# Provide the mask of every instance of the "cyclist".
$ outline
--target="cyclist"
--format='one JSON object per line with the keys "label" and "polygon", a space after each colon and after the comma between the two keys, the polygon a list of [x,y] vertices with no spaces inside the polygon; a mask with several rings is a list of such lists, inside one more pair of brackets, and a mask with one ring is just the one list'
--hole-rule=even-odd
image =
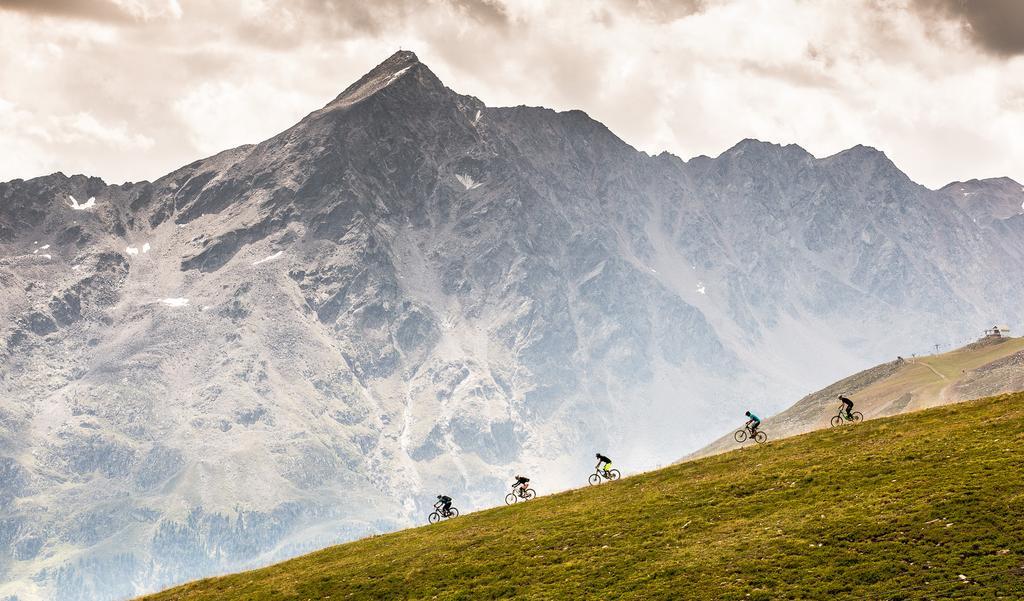
{"label": "cyclist", "polygon": [[852,412],[853,412],[854,403],[848,398],[841,394],[837,397],[843,404],[845,408],[846,414],[847,419],[852,420],[853,416]]}
{"label": "cyclist", "polygon": [[606,476],[607,476],[612,464],[611,459],[599,453],[596,453],[595,456],[598,460],[598,464],[594,468],[599,471],[603,471]]}
{"label": "cyclist", "polygon": [[452,503],[452,498],[446,495],[437,495],[438,502],[434,504],[434,509],[439,509],[444,517],[448,517],[450,515],[450,511]]}
{"label": "cyclist", "polygon": [[753,438],[756,436],[757,430],[761,423],[761,419],[750,411],[746,411],[745,415],[749,418],[745,425],[745,426],[750,432],[750,437]]}
{"label": "cyclist", "polygon": [[511,488],[514,490],[519,487],[517,494],[522,497],[525,495],[530,479],[527,477],[519,475],[515,475],[516,481]]}

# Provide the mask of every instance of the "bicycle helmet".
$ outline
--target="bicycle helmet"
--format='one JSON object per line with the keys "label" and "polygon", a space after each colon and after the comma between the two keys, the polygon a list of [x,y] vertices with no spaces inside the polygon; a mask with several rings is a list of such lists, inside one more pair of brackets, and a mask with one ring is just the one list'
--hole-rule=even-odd
{"label": "bicycle helmet", "polygon": [[437,495],[437,499],[440,500],[442,497],[442,495]]}
{"label": "bicycle helmet", "polygon": [[601,454],[600,453],[596,453],[595,456],[596,458],[600,458]]}
{"label": "bicycle helmet", "polygon": [[751,414],[752,413],[748,410],[749,411],[745,411],[745,415],[749,417]]}

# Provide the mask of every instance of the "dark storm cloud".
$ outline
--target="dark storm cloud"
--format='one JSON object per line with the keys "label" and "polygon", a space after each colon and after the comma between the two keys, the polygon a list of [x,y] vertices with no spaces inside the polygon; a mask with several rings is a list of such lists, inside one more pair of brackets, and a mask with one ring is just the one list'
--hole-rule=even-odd
{"label": "dark storm cloud", "polygon": [[133,20],[131,15],[126,12],[114,3],[102,0],[0,0],[0,11],[12,11],[41,16],[54,16],[76,18],[105,22],[129,22]]}
{"label": "dark storm cloud", "polygon": [[914,0],[914,5],[927,17],[941,16],[960,20],[970,38],[983,49],[996,54],[1008,56],[1024,53],[1024,0]]}

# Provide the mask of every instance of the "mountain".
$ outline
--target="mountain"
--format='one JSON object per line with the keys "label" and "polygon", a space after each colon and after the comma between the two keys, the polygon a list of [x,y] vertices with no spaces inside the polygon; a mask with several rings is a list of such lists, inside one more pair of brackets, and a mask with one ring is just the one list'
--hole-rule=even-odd
{"label": "mountain", "polygon": [[252,599],[378,599],[483,598],[560,599],[609,598],[664,599],[902,599],[1013,598],[1019,595],[1024,566],[1016,529],[1024,520],[1024,509],[1017,500],[1024,484],[1014,445],[1024,427],[1024,393],[944,407],[815,433],[679,465],[609,483],[463,516],[446,522],[339,546],[262,570],[192,583],[146,599],[185,601]]}
{"label": "mountain", "polygon": [[[947,404],[1024,390],[1024,338],[986,337],[963,347],[937,355],[901,358],[864,370],[806,396],[789,408],[762,421],[762,429],[773,439],[782,438],[830,427],[830,419],[840,411],[839,395],[845,395],[855,403],[855,411],[860,411],[867,420]],[[692,454],[690,458],[701,457],[738,448],[731,431],[711,444]]]}
{"label": "mountain", "polygon": [[771,414],[785,402],[892,355],[959,340],[995,323],[1022,323],[1024,216],[1006,209],[1015,192],[1003,185],[984,196],[1009,200],[963,204],[962,194],[915,185],[879,150],[859,146],[820,160],[798,147],[745,140],[715,158],[643,154],[580,111],[493,107],[449,89],[411,53],[399,52],[291,128],[270,139],[193,162],[153,182],[110,185],[96,178],[60,174],[0,184],[0,572],[0,597],[115,600],[204,575],[256,566],[327,545],[416,523],[437,493],[453,493],[466,509],[488,506],[516,472],[542,474],[549,491],[576,482],[600,450],[631,469],[654,467],[701,447],[753,405]]}
{"label": "mountain", "polygon": [[1024,202],[1020,202],[1024,187],[1010,178],[1003,177],[984,180],[973,180],[966,182],[955,182],[943,187],[939,192],[945,194],[974,219],[990,224],[1013,218],[1024,212]]}

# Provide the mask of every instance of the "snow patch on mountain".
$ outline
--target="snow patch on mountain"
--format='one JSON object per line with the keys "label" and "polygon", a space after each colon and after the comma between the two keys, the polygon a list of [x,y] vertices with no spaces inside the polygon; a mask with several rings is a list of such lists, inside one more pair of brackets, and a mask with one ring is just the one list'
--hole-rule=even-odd
{"label": "snow patch on mountain", "polygon": [[283,251],[279,251],[264,258],[256,261],[251,264],[254,266],[256,266],[273,261],[279,258],[283,255]]}
{"label": "snow patch on mountain", "polygon": [[466,190],[471,190],[477,188],[482,184],[480,182],[476,182],[472,177],[468,175],[456,174],[455,176],[458,181],[463,185]]}
{"label": "snow patch on mountain", "polygon": [[392,75],[383,83],[382,87],[386,87],[396,80],[400,77],[411,68],[411,65],[398,71]]}
{"label": "snow patch on mountain", "polygon": [[577,286],[581,286],[593,279],[602,273],[608,260],[602,260],[597,265],[582,276],[576,283]]}
{"label": "snow patch on mountain", "polygon": [[164,298],[159,300],[159,302],[167,306],[172,307],[184,307],[189,305],[190,301],[188,298],[176,297],[172,297],[170,298]]}
{"label": "snow patch on mountain", "polygon": [[96,203],[95,197],[91,197],[84,203],[80,203],[71,195],[68,196],[69,201],[68,206],[74,210],[86,210],[90,209],[94,207]]}

